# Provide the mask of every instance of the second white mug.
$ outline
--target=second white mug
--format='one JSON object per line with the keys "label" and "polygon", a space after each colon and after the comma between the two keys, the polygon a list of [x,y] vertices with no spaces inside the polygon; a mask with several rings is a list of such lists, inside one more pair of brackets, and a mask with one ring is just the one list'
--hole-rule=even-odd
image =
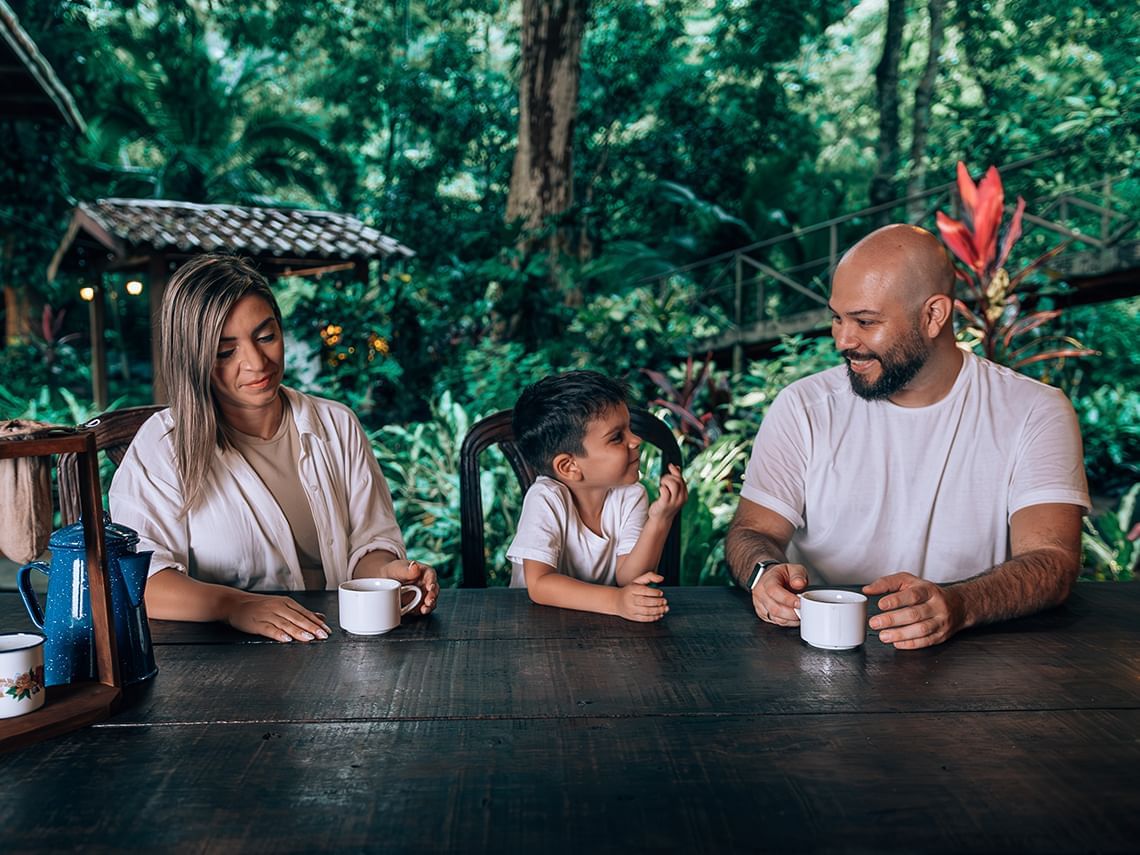
{"label": "second white mug", "polygon": [[[347,581],[339,586],[338,595],[340,627],[350,633],[360,635],[376,635],[386,633],[400,625],[401,616],[417,606],[423,598],[423,591],[414,585],[402,584],[398,580],[382,578],[366,578]],[[414,597],[406,605],[400,605],[404,591],[414,592]]]}
{"label": "second white mug", "polygon": [[863,644],[867,633],[866,613],[867,597],[860,593],[835,589],[805,591],[800,596],[800,607],[795,611],[800,619],[800,635],[802,640],[815,647],[832,650],[852,649]]}

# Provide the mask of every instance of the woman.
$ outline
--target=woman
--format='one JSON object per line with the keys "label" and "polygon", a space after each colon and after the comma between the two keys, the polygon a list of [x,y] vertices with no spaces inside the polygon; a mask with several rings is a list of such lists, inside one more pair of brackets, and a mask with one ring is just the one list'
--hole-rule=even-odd
{"label": "woman", "polygon": [[160,369],[171,405],[141,426],[111,484],[110,503],[113,518],[140,533],[140,548],[154,551],[145,597],[150,617],[190,621],[223,620],[240,630],[283,641],[328,638],[329,628],[322,617],[287,597],[253,593],[266,590],[335,589],[347,579],[378,575],[418,585],[425,592],[419,613],[431,612],[439,593],[434,569],[407,559],[387,486],[358,420],[348,407],[282,387],[284,352],[280,310],[264,278],[245,259],[207,254],[188,262],[171,277],[163,301],[161,319],[163,351]]}

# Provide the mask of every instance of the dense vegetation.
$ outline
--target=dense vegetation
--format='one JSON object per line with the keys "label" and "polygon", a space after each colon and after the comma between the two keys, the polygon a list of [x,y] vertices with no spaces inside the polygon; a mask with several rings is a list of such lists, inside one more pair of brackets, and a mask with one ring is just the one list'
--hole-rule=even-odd
{"label": "dense vegetation", "polygon": [[[352,404],[373,434],[410,542],[449,577],[458,570],[458,443],[474,418],[510,405],[524,383],[548,372],[586,364],[629,377],[638,401],[653,402],[685,439],[692,498],[685,514],[687,582],[721,579],[719,541],[735,503],[733,487],[764,406],[785,383],[833,362],[828,340],[792,339],[733,374],[726,359],[706,366],[696,337],[720,321],[691,309],[698,285],[678,277],[667,290],[648,284],[646,276],[950,180],[959,159],[976,169],[1039,157],[1005,178],[1009,192],[1034,200],[1117,175],[1115,206],[1137,217],[1140,19],[1124,0],[929,1],[559,0],[583,17],[564,206],[530,222],[506,221],[518,135],[521,35],[535,4],[494,0],[404,0],[394,3],[280,0],[254,6],[194,0],[8,0],[76,99],[90,127],[82,138],[56,126],[0,122],[0,282],[6,290],[7,345],[0,352],[0,412],[74,423],[89,414],[85,311],[72,281],[44,279],[74,200],[116,196],[303,206],[350,211],[417,250],[402,267],[375,269],[370,283],[295,278],[278,284],[288,318],[291,382]],[[1081,416],[1093,492],[1110,508],[1140,477],[1140,301],[1133,299],[1069,310],[1050,327],[1099,351],[1100,356],[1027,368],[1068,391]],[[120,404],[147,400],[146,310],[112,278],[109,339],[112,395]],[[518,503],[505,462],[491,459],[484,482],[493,564],[499,568]],[[1134,561],[1122,533],[1100,517],[1089,529],[1118,560]],[[1056,243],[1055,235],[1036,230],[1020,243],[1021,264]],[[788,243],[786,262],[820,253],[816,236]],[[1120,577],[1128,572],[1094,556],[1099,574]]]}

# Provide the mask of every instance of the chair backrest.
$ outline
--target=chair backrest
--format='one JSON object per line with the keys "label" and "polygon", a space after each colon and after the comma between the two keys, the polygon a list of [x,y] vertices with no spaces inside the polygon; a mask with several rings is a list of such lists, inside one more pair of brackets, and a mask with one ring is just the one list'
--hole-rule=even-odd
{"label": "chair backrest", "polygon": [[[538,473],[526,462],[514,441],[511,409],[489,415],[472,426],[463,441],[460,452],[461,544],[463,572],[461,586],[467,588],[486,587],[486,559],[484,541],[484,523],[479,473],[479,456],[490,446],[497,444],[510,464],[524,493],[534,482]],[[673,433],[665,423],[647,411],[630,408],[631,428],[638,436],[661,450],[661,474],[665,473],[670,463],[683,467],[682,455]],[[664,584],[674,586],[680,583],[680,513],[674,520],[667,538],[658,571],[664,578]]]}
{"label": "chair backrest", "polygon": [[[141,425],[155,413],[165,408],[159,404],[121,409],[102,414],[84,424],[81,429],[94,433],[97,450],[102,450],[116,466],[120,464],[130,444]],[[80,513],[80,489],[77,458],[75,454],[64,453],[59,456],[57,468],[62,526],[78,521]]]}

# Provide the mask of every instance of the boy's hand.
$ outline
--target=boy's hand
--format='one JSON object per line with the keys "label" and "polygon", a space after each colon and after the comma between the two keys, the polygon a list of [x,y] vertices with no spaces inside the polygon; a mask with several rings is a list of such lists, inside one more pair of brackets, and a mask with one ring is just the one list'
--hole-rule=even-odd
{"label": "boy's hand", "polygon": [[668,606],[662,590],[650,587],[651,583],[661,583],[664,577],[651,571],[639,576],[628,584],[618,589],[618,614],[627,620],[643,622],[651,622],[659,620],[668,612]]}
{"label": "boy's hand", "polygon": [[670,464],[667,472],[661,479],[659,496],[650,506],[648,510],[648,516],[671,520],[681,510],[687,499],[687,488],[679,467],[674,464]]}

